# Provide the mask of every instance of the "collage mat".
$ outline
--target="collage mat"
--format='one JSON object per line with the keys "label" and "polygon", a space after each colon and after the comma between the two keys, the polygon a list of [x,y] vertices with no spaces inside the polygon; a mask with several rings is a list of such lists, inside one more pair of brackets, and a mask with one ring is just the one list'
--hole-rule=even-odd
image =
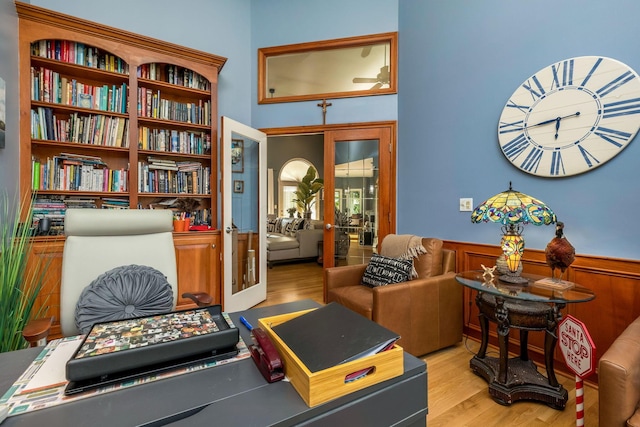
{"label": "collage mat", "polygon": [[75,360],[83,358],[149,346],[160,343],[173,342],[181,339],[213,333],[220,330],[215,318],[209,311],[202,310],[187,310],[139,318],[127,319],[111,322],[95,324],[91,330],[75,356]]}
{"label": "collage mat", "polygon": [[[50,358],[54,355],[56,348],[61,347],[74,341],[78,342],[75,348],[82,342],[83,336],[61,338],[49,342],[32,363],[0,399],[0,404],[7,404],[10,408],[8,415],[11,416],[46,408],[90,397],[171,377],[220,365],[231,363],[248,358],[250,353],[241,336],[237,345],[238,354],[231,358],[215,361],[196,363],[190,366],[125,381],[120,383],[98,388],[70,396],[65,396],[64,391],[68,382],[64,381],[35,388],[29,386],[31,381]],[[226,312],[222,314],[230,327],[235,327]],[[65,366],[57,367],[64,372]]]}

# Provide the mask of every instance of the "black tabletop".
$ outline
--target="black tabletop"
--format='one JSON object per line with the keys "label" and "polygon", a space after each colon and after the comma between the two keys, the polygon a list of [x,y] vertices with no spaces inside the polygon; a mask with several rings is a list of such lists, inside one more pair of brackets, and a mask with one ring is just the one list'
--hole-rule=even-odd
{"label": "black tabletop", "polygon": [[483,275],[484,272],[480,270],[461,272],[456,275],[456,280],[461,284],[477,291],[516,300],[542,302],[562,304],[584,302],[592,300],[595,298],[594,292],[587,288],[575,283],[557,283],[557,286],[547,277],[523,273],[520,275],[528,280],[525,283],[519,284],[504,282],[495,277],[492,278],[487,275]]}

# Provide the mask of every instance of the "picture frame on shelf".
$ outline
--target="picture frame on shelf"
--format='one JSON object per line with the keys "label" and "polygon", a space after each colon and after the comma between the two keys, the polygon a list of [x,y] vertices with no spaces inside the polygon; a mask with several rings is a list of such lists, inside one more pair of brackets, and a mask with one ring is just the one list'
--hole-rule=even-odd
{"label": "picture frame on shelf", "polygon": [[243,193],[244,191],[244,181],[242,180],[234,180],[234,184],[233,189],[234,193]]}
{"label": "picture frame on shelf", "polygon": [[232,173],[244,173],[244,141],[240,139],[232,139],[231,157],[232,169]]}

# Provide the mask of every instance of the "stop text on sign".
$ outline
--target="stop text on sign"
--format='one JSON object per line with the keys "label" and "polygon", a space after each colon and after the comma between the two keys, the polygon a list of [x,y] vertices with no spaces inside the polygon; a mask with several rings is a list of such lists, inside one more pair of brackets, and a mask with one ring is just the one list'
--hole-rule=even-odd
{"label": "stop text on sign", "polygon": [[567,324],[565,328],[561,333],[561,345],[570,351],[564,355],[572,360],[566,363],[571,363],[576,366],[581,368],[581,362],[585,361],[590,362],[586,359],[589,357],[589,349],[587,348],[588,342],[582,330],[571,324]]}
{"label": "stop text on sign", "polygon": [[558,325],[559,346],[561,350],[568,367],[580,378],[584,378],[595,371],[595,346],[584,323],[569,314]]}

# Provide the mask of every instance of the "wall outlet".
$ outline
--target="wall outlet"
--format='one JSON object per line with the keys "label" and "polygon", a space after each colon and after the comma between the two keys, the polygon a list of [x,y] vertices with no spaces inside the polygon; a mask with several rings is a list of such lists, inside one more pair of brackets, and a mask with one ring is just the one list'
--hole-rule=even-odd
{"label": "wall outlet", "polygon": [[459,209],[461,212],[472,211],[473,209],[473,199],[471,198],[460,198],[460,202]]}

